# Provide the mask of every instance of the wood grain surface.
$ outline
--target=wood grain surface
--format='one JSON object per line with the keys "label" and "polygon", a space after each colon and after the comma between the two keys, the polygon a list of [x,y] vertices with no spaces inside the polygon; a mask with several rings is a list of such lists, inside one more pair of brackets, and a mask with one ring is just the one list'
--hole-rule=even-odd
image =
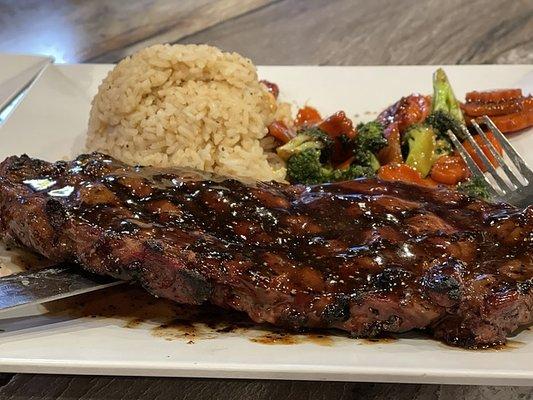
{"label": "wood grain surface", "polygon": [[[380,65],[395,64],[533,63],[533,0],[445,0],[164,0],[45,0],[0,1],[0,52],[36,53],[52,55],[60,62],[114,62],[140,48],[155,43],[209,43],[249,56],[257,64]],[[490,400],[533,399],[532,388],[313,382],[107,377],[0,374],[0,399],[215,399],[290,399],[439,400],[485,399]]]}
{"label": "wood grain surface", "polygon": [[187,43],[210,43],[248,56],[258,64],[289,64],[352,65],[491,63],[533,63],[533,0],[473,0],[466,2],[462,0],[207,0],[94,0],[89,2],[66,0],[26,0],[12,1],[0,0],[0,51],[37,53],[53,55],[60,61],[75,62],[114,62],[142,47],[160,42]]}
{"label": "wood grain surface", "polygon": [[218,399],[231,400],[243,399],[258,400],[316,400],[467,400],[524,400],[533,398],[531,388],[523,387],[486,387],[467,386],[363,383],[279,381],[192,379],[74,376],[39,375],[15,375],[9,383],[0,390],[0,398],[4,400],[37,399],[102,399],[117,400],[146,399],[169,400],[173,399],[194,400]]}
{"label": "wood grain surface", "polygon": [[295,0],[276,3],[241,17],[236,21],[225,22],[180,40],[181,44],[207,42],[248,55],[257,64],[377,65],[419,64],[533,63],[533,0],[498,1],[476,0],[465,1],[461,0],[380,0],[364,1],[342,0]]}
{"label": "wood grain surface", "polygon": [[269,0],[227,0],[223,1],[207,0],[95,0],[91,1],[75,0],[31,0],[7,1],[1,0],[0,5],[0,52],[33,53],[52,55],[60,62],[85,62],[95,59],[102,58],[106,61],[122,58],[123,52],[129,53],[150,44],[164,42],[171,42],[221,22],[226,21],[271,3]]}

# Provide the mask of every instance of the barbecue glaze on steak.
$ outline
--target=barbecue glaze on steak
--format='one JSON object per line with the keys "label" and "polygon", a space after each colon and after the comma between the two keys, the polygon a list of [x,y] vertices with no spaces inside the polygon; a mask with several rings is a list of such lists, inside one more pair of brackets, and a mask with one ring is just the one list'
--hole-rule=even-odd
{"label": "barbecue glaze on steak", "polygon": [[246,312],[255,322],[267,322],[289,328],[339,328],[361,337],[426,328],[444,342],[467,347],[481,347],[504,343],[506,335],[533,320],[533,207],[521,211],[505,204],[495,205],[467,197],[456,192],[374,180],[362,180],[309,187],[259,183],[249,184],[189,170],[129,167],[105,155],[94,153],[69,162],[49,163],[24,156],[7,158],[0,166],[0,231],[3,238],[34,250],[57,262],[76,262],[91,272],[139,281],[150,293],[184,303],[199,304],[206,302]]}

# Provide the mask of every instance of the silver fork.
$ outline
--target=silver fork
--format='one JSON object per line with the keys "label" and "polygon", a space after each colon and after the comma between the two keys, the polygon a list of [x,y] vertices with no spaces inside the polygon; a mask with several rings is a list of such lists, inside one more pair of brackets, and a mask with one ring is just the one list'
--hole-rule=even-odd
{"label": "silver fork", "polygon": [[510,164],[502,157],[489,140],[487,136],[476,121],[472,120],[473,127],[480,136],[494,158],[498,161],[503,177],[498,172],[464,125],[461,126],[461,130],[468,141],[473,147],[476,153],[481,160],[487,171],[485,175],[469,154],[453,132],[448,131],[448,135],[456,148],[466,163],[471,173],[476,177],[482,178],[487,184],[491,197],[498,201],[503,201],[521,207],[526,207],[533,204],[533,173],[507,139],[488,116],[483,116],[483,122],[490,130],[503,149],[505,153],[514,165],[515,170],[512,169]]}

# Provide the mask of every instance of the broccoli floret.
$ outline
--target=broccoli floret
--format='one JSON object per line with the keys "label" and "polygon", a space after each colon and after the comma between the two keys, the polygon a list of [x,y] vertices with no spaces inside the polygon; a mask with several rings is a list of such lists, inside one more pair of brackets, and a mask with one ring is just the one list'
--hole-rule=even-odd
{"label": "broccoli floret", "polygon": [[453,118],[459,123],[464,123],[465,121],[460,106],[459,102],[455,96],[455,95],[447,77],[443,69],[439,68],[435,72],[433,76],[433,89],[434,91],[432,103],[432,112],[441,111]]}
{"label": "broccoli floret", "polygon": [[[423,176],[428,173],[435,160],[439,157],[453,152],[453,146],[447,134],[450,129],[460,140],[464,140],[464,135],[460,126],[464,123],[464,118],[461,111],[459,102],[457,101],[445,72],[440,68],[433,74],[433,88],[434,90],[431,114],[424,120],[423,127],[433,132],[434,139],[433,154],[426,151],[423,158],[417,149],[416,157],[407,162],[408,164],[416,162],[418,166],[413,165]],[[425,142],[430,143],[428,134]],[[414,132],[421,128],[415,127]],[[408,148],[411,149],[411,143]]]}
{"label": "broccoli floret", "polygon": [[370,121],[372,122],[362,123],[357,126],[357,134],[354,145],[356,151],[368,151],[372,153],[376,153],[377,152],[387,145],[387,141],[383,135],[384,129],[382,124],[376,121]]}
{"label": "broccoli floret", "polygon": [[432,113],[425,119],[424,124],[433,127],[437,135],[438,145],[438,149],[436,153],[438,156],[451,153],[453,148],[450,140],[446,134],[450,130],[461,140],[465,139],[461,126],[465,121],[458,101],[455,96],[445,72],[440,68],[433,74],[433,88]]}
{"label": "broccoli floret", "polygon": [[407,149],[406,163],[415,169],[424,177],[428,175],[435,160],[435,154],[437,149],[436,134],[435,130],[431,126],[425,125],[413,125],[405,134],[403,139]]}
{"label": "broccoli floret", "polygon": [[355,164],[351,164],[348,168],[343,170],[337,169],[333,171],[332,177],[331,181],[346,181],[364,177],[371,177],[375,176],[375,171],[372,167]]}
{"label": "broccoli floret", "polygon": [[356,158],[356,165],[363,167],[363,170],[367,171],[371,171],[372,174],[379,169],[380,165],[375,154],[380,150],[387,145],[387,141],[383,135],[383,126],[377,121],[357,125],[357,135],[354,140],[353,147],[353,151]]}
{"label": "broccoli floret", "polygon": [[283,160],[287,160],[294,155],[309,149],[313,149],[322,150],[322,159],[324,159],[328,154],[333,144],[333,140],[324,132],[318,128],[315,127],[304,129],[298,132],[297,136],[285,144],[277,148],[277,153]]}
{"label": "broccoli floret", "polygon": [[316,149],[308,149],[290,157],[287,163],[287,178],[291,183],[312,184],[318,184],[328,182],[343,181],[350,180],[362,177],[370,177],[375,175],[375,170],[370,166],[366,166],[355,164],[350,165],[347,169],[334,169],[328,165],[322,164],[320,160],[320,151]]}
{"label": "broccoli floret", "polygon": [[352,147],[357,161],[345,169],[335,169],[331,166],[330,153],[333,147],[333,140],[318,128],[307,129],[301,132],[291,141],[277,149],[279,156],[287,160],[287,178],[291,183],[314,184],[355,179],[365,176],[373,176],[380,166],[374,152],[378,151],[387,144],[386,140],[383,136],[383,126],[376,122],[358,125],[358,135],[352,140],[347,137],[339,139],[345,141],[344,145]]}
{"label": "broccoli floret", "polygon": [[459,121],[446,112],[441,110],[438,110],[433,112],[428,116],[424,122],[428,125],[432,126],[436,131],[439,137],[449,140],[447,134],[448,130],[450,130],[460,138],[463,138],[463,134],[460,125],[461,125]]}
{"label": "broccoli floret", "polygon": [[374,172],[378,170],[380,168],[380,164],[377,158],[374,154],[369,151],[361,151],[357,153],[357,158],[356,165],[358,165],[362,166],[366,168],[370,168],[370,170]]}
{"label": "broccoli floret", "polygon": [[480,177],[473,177],[466,181],[458,184],[456,189],[470,196],[486,200],[490,199],[490,195],[489,191],[488,186],[484,179]]}
{"label": "broccoli floret", "polygon": [[287,178],[291,183],[316,184],[330,181],[332,177],[333,171],[332,169],[323,165],[320,160],[321,153],[319,149],[315,148],[310,148],[292,155],[287,162]]}

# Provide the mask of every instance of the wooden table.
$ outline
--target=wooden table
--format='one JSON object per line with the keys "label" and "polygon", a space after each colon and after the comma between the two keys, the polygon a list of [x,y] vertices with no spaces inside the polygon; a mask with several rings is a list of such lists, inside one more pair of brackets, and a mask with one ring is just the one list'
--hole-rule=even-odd
{"label": "wooden table", "polygon": [[[73,0],[0,0],[0,52],[38,53],[53,55],[58,62],[114,62],[140,48],[158,42],[187,43],[208,43],[249,56],[257,64],[308,64],[331,65],[533,63],[533,0],[488,1],[478,0],[315,0],[122,0],[116,1],[96,0],[89,2]],[[0,376],[0,399],[123,399],[205,399],[212,398],[239,399],[323,399],[454,399],[533,399],[533,388],[518,388],[351,383],[186,379],[28,375],[17,374]]]}

